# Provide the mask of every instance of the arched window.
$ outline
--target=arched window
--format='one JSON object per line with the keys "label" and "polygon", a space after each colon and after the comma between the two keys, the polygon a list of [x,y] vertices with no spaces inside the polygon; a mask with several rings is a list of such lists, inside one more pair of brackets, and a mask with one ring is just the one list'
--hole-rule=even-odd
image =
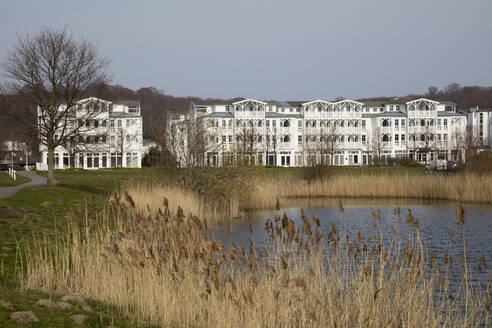
{"label": "arched window", "polygon": [[409,111],[414,111],[415,110],[415,106],[413,104],[409,106]]}
{"label": "arched window", "polygon": [[306,127],[308,127],[310,126],[310,122],[308,121],[306,121],[306,125],[305,123]]}
{"label": "arched window", "polygon": [[258,123],[258,127],[262,127],[262,120],[259,120]]}
{"label": "arched window", "polygon": [[383,118],[382,125],[383,127],[387,127],[390,126],[389,121],[390,120],[384,119]]}
{"label": "arched window", "polygon": [[326,125],[325,121],[321,121],[320,123],[320,127],[326,127]]}
{"label": "arched window", "polygon": [[312,122],[312,127],[316,127],[316,122],[314,119]]}
{"label": "arched window", "polygon": [[434,121],[432,118],[429,122],[429,125],[432,126],[434,125]]}
{"label": "arched window", "polygon": [[390,138],[388,134],[384,134],[383,137],[383,142],[389,142],[390,140]]}
{"label": "arched window", "polygon": [[425,126],[425,120],[423,119],[421,119],[420,124],[420,126],[423,126],[421,127]]}
{"label": "arched window", "polygon": [[345,126],[345,122],[343,119],[341,122],[341,127],[344,127]]}
{"label": "arched window", "polygon": [[426,138],[424,134],[420,135],[420,141],[425,141]]}
{"label": "arched window", "polygon": [[236,107],[236,111],[241,111],[241,107],[239,105],[237,106]]}
{"label": "arched window", "polygon": [[259,135],[258,138],[258,142],[261,143],[262,141],[262,135]]}
{"label": "arched window", "polygon": [[318,105],[318,111],[321,112],[322,110],[322,106],[320,105]]}
{"label": "arched window", "polygon": [[263,106],[261,104],[258,108],[258,111],[262,111],[263,110]]}
{"label": "arched window", "polygon": [[410,140],[413,141],[415,141],[415,135],[413,134],[410,135]]}
{"label": "arched window", "polygon": [[253,121],[249,120],[248,123],[249,127],[254,127],[254,125]]}
{"label": "arched window", "polygon": [[332,106],[328,106],[327,109],[328,112],[332,112],[333,111],[333,107]]}
{"label": "arched window", "polygon": [[291,136],[288,135],[284,136],[283,141],[287,143],[288,142],[290,142],[290,137]]}
{"label": "arched window", "polygon": [[411,119],[409,121],[409,126],[415,126],[415,120]]}
{"label": "arched window", "polygon": [[348,142],[353,142],[354,140],[352,136],[349,136],[348,138]]}
{"label": "arched window", "polygon": [[285,120],[283,123],[283,126],[286,127],[290,127],[290,121],[289,120]]}

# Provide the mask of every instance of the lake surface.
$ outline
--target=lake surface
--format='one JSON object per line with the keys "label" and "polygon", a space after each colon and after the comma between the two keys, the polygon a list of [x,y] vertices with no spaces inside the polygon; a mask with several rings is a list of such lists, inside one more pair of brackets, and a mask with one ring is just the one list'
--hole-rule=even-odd
{"label": "lake surface", "polygon": [[[379,210],[381,214],[380,224],[385,237],[391,238],[395,224],[400,221],[401,235],[404,240],[411,230],[405,219],[410,208],[414,217],[418,220],[424,247],[428,250],[434,250],[440,259],[447,250],[454,257],[459,256],[463,259],[463,234],[461,228],[456,223],[456,210],[459,205],[455,203],[389,200],[351,199],[342,200],[344,210],[343,217],[338,205],[341,200],[331,199],[314,199],[310,200],[293,200],[281,211],[251,212],[242,223],[221,226],[215,233],[215,238],[230,246],[233,242],[248,249],[251,238],[258,248],[265,247],[266,235],[264,229],[266,221],[284,213],[298,225],[302,225],[300,213],[302,207],[309,218],[313,215],[320,219],[321,229],[326,232],[331,230],[330,222],[335,224],[337,228],[345,226],[352,241],[360,230],[364,238],[374,235],[376,230],[373,226],[375,220],[372,213]],[[487,268],[482,275],[482,282],[492,277],[492,206],[464,205],[465,211],[465,224],[464,228],[466,243],[467,259],[470,269],[475,272],[483,253],[487,263]],[[396,213],[399,207],[400,218]],[[252,225],[253,233],[249,232]],[[458,261],[455,261],[458,268]]]}

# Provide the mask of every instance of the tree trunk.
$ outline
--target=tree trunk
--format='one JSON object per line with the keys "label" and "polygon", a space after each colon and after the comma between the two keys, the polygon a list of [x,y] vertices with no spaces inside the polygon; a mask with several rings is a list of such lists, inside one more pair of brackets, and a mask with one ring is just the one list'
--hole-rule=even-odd
{"label": "tree trunk", "polygon": [[52,145],[48,145],[48,156],[47,160],[48,166],[48,170],[47,185],[50,186],[55,186],[54,175],[54,148]]}

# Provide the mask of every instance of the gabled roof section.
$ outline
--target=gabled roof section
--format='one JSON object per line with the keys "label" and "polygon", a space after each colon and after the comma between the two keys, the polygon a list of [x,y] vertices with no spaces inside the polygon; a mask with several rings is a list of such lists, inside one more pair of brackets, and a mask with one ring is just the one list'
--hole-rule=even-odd
{"label": "gabled roof section", "polygon": [[348,99],[346,99],[344,100],[337,101],[333,104],[340,104],[349,103],[353,104],[362,105],[360,106],[364,105],[363,103]]}
{"label": "gabled roof section", "polygon": [[406,104],[414,104],[422,102],[427,102],[436,104],[440,104],[438,103],[440,102],[432,100],[425,98],[420,98],[406,102]]}
{"label": "gabled roof section", "polygon": [[332,102],[319,99],[315,100],[303,103],[302,105],[307,106],[312,104],[321,103],[327,105],[333,105],[334,103]]}
{"label": "gabled roof section", "polygon": [[268,103],[259,100],[247,98],[243,99],[245,100],[242,100],[232,103],[234,105],[238,105],[248,103],[248,102],[257,103],[265,105]]}

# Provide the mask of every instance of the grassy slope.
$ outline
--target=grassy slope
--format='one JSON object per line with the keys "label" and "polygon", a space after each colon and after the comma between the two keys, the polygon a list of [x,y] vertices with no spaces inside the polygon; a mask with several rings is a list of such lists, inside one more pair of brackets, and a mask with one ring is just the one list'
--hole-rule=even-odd
{"label": "grassy slope", "polygon": [[[138,325],[124,318],[113,317],[115,311],[109,306],[95,302],[89,302],[95,311],[90,313],[76,310],[46,309],[38,306],[34,303],[41,298],[47,298],[51,296],[36,292],[21,292],[16,289],[15,269],[16,255],[16,246],[32,240],[34,235],[48,235],[54,232],[55,228],[59,230],[64,228],[66,208],[79,212],[88,203],[93,204],[97,207],[102,206],[105,192],[110,192],[121,183],[135,179],[157,178],[166,176],[169,171],[148,169],[131,171],[127,170],[107,171],[59,171],[55,173],[55,177],[59,183],[56,187],[35,187],[23,189],[13,196],[5,199],[0,199],[0,300],[8,301],[13,304],[15,311],[23,311],[32,310],[41,321],[31,327],[72,327],[73,323],[69,316],[76,314],[84,314],[88,315],[85,325],[92,327],[107,327],[112,323],[117,327],[133,327]],[[0,308],[0,327],[19,327],[8,319],[12,311]],[[56,295],[51,298],[57,300],[62,296]]]}
{"label": "grassy slope", "polygon": [[0,187],[5,187],[18,185],[26,183],[31,181],[29,178],[22,176],[18,174],[16,176],[16,180],[13,180],[8,174],[8,172],[0,172]]}

